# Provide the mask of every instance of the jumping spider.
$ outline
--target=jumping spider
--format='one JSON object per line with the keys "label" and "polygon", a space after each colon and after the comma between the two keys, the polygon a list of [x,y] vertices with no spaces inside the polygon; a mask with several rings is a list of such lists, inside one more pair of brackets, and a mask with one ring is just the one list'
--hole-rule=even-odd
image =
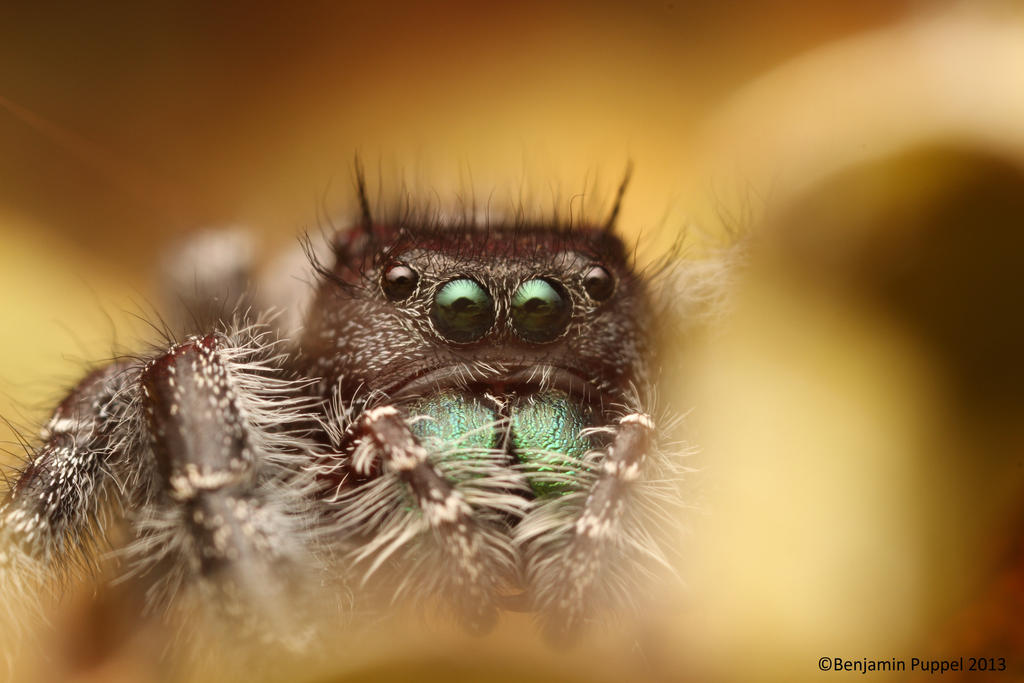
{"label": "jumping spider", "polygon": [[[521,220],[487,224],[415,215],[377,221],[370,211],[361,174],[357,174],[362,215],[358,223],[332,236],[328,255],[307,245],[314,292],[300,328],[292,329],[260,311],[258,296],[247,293],[191,336],[174,337],[148,356],[120,358],[92,372],[60,403],[3,501],[1,576],[6,601],[30,583],[94,564],[112,538],[129,538],[114,554],[146,588],[150,606],[167,607],[192,594],[219,614],[262,617],[281,631],[303,620],[297,604],[347,603],[337,609],[360,609],[364,594],[448,605],[470,630],[486,631],[503,609],[535,612],[553,636],[572,634],[587,622],[635,603],[664,553],[656,531],[678,500],[678,452],[663,452],[646,400],[653,394],[651,327],[656,316],[647,278],[637,271],[614,226],[622,189],[607,222],[570,226]],[[200,291],[195,308],[225,306],[213,291]],[[337,589],[354,596],[347,602],[330,594]]]}

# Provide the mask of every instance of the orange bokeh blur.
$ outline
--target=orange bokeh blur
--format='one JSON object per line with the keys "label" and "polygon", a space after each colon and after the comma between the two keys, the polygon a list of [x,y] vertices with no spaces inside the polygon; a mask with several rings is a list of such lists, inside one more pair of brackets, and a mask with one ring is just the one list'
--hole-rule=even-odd
{"label": "orange bokeh blur", "polygon": [[[1020,667],[1024,636],[999,635],[998,652],[963,651],[971,642],[988,648],[989,606],[1018,599],[1024,492],[1020,299],[1024,182],[1024,16],[1018,3],[813,2],[705,3],[675,1],[633,3],[319,3],[294,7],[134,5],[118,9],[11,10],[0,31],[0,315],[0,414],[30,430],[89,364],[150,339],[145,321],[160,306],[152,275],[163,251],[195,229],[238,224],[256,233],[269,253],[353,210],[353,159],[359,154],[381,203],[407,192],[420,200],[501,208],[523,201],[532,210],[602,212],[629,161],[636,169],[619,222],[644,261],[662,256],[686,232],[683,258],[707,258],[742,234],[747,256],[716,327],[679,344],[674,372],[685,381],[660,391],[687,419],[687,438],[701,448],[689,483],[694,509],[680,544],[686,586],[639,628],[638,649],[597,640],[562,654],[534,642],[527,619],[507,619],[488,640],[404,631],[401,664],[395,664],[394,636],[301,674],[320,680],[389,680],[433,668],[439,680],[493,680],[495,665],[541,680],[803,680],[819,677],[818,658],[1006,656]],[[57,674],[81,681],[136,680],[155,671],[127,645],[97,659],[73,644],[78,616],[68,616],[52,663],[35,665],[41,679]]]}

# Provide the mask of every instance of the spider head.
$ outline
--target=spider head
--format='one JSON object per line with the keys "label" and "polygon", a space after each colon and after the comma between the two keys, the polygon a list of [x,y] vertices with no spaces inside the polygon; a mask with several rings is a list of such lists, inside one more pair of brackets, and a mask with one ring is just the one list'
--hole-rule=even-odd
{"label": "spider head", "polygon": [[333,265],[319,268],[322,278],[310,313],[303,347],[324,377],[381,391],[392,397],[421,395],[439,387],[475,385],[502,394],[517,386],[545,384],[593,398],[618,397],[642,377],[646,345],[640,321],[645,319],[647,302],[642,283],[632,270],[623,242],[609,229],[591,227],[565,228],[546,225],[404,224],[375,225],[342,233],[335,242]]}

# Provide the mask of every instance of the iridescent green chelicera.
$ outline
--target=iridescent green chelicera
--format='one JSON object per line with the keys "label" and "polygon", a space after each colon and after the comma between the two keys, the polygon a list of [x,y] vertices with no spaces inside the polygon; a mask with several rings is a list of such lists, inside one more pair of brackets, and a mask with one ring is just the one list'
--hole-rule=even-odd
{"label": "iridescent green chelicera", "polygon": [[532,279],[524,282],[519,286],[512,298],[512,314],[513,326],[520,337],[532,342],[545,342],[553,340],[562,334],[568,325],[571,315],[571,304],[563,288],[557,282],[545,279]]}
{"label": "iridescent green chelicera", "polygon": [[482,337],[492,326],[495,316],[493,299],[486,289],[476,281],[468,278],[458,278],[448,282],[438,290],[432,307],[431,316],[437,330],[444,336],[452,341],[464,343],[474,341]]}
{"label": "iridescent green chelicera", "polygon": [[584,455],[594,444],[580,433],[592,424],[589,412],[571,400],[568,394],[555,390],[546,390],[527,396],[512,396],[506,405],[508,420],[503,420],[502,415],[470,394],[454,391],[445,391],[418,399],[407,406],[408,415],[415,418],[410,427],[415,436],[432,450],[445,453],[445,457],[469,460],[503,449],[525,466],[527,479],[534,493],[539,497],[559,495],[575,490]]}
{"label": "iridescent green chelicera", "polygon": [[537,495],[543,497],[564,494],[576,488],[574,482],[579,476],[583,456],[592,446],[589,439],[581,435],[581,431],[590,426],[587,411],[570,399],[569,395],[561,391],[549,390],[514,400],[510,406],[510,448],[520,461],[528,466],[530,485]]}
{"label": "iridescent green chelicera", "polygon": [[449,391],[418,399],[409,405],[409,415],[424,417],[411,423],[411,430],[422,442],[437,441],[442,449],[454,449],[465,452],[461,456],[472,457],[474,451],[500,448],[502,440],[500,430],[495,427],[499,419],[498,414],[470,395]]}

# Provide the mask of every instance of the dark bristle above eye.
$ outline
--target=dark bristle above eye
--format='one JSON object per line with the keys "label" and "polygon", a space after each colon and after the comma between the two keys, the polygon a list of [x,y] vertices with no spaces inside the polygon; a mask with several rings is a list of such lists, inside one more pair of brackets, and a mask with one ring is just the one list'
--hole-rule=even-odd
{"label": "dark bristle above eye", "polygon": [[386,268],[381,279],[381,286],[384,293],[390,300],[397,301],[407,299],[415,292],[419,278],[418,273],[406,264],[400,263],[393,263]]}

